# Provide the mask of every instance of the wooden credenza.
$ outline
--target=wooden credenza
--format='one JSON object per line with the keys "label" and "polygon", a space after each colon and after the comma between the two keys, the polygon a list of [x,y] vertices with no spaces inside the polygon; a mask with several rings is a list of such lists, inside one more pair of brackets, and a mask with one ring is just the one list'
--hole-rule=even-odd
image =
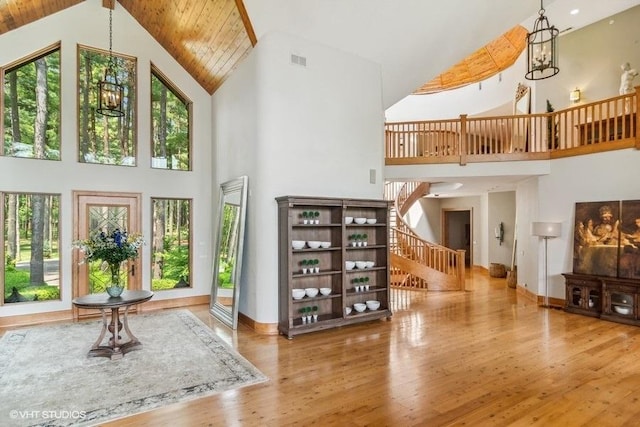
{"label": "wooden credenza", "polygon": [[624,279],[591,275],[567,273],[562,273],[565,278],[566,292],[565,311],[600,318],[611,321],[640,326],[640,280],[634,279]]}

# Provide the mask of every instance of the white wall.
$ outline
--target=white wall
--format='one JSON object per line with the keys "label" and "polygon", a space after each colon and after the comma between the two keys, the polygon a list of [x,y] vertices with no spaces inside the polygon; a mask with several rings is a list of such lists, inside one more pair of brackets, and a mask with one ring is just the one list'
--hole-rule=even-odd
{"label": "white wall", "polygon": [[[514,191],[506,192],[490,192],[488,195],[488,229],[489,239],[488,246],[489,262],[503,264],[510,268],[512,259],[515,233],[516,209],[515,201],[516,197]],[[494,231],[498,227],[499,223],[503,223],[504,233],[502,244],[496,239]]]}
{"label": "white wall", "polygon": [[[61,195],[60,225],[61,237],[61,301],[4,305],[0,310],[0,316],[67,310],[71,308],[72,234],[72,194],[74,190],[127,192],[142,193],[142,231],[147,241],[151,239],[151,197],[193,198],[193,217],[192,230],[194,238],[192,288],[156,292],[154,300],[178,297],[209,294],[211,283],[211,173],[211,98],[117,2],[113,17],[113,52],[136,57],[138,66],[138,109],[137,144],[138,160],[136,168],[77,163],[77,156],[77,43],[97,48],[108,49],[108,9],[101,7],[101,0],[90,0],[0,36],[0,64],[8,64],[61,40],[62,112],[61,134],[62,138],[62,161],[50,161],[0,157],[0,191],[56,193]],[[188,172],[150,169],[150,65],[151,61],[193,101],[193,172]],[[146,245],[142,254],[142,287],[150,289],[150,247]]]}
{"label": "white wall", "polygon": [[[274,324],[278,318],[277,197],[287,195],[369,198],[381,199],[383,194],[383,113],[379,65],[351,55],[278,32],[264,35],[249,57],[213,96],[214,141],[218,157],[219,169],[218,180],[225,180],[240,174],[248,174],[250,189],[247,232],[240,311],[257,322]],[[291,54],[306,57],[307,67],[289,63]],[[369,169],[375,169],[377,178],[375,185],[369,182]],[[241,158],[237,155],[236,150],[242,150]]]}

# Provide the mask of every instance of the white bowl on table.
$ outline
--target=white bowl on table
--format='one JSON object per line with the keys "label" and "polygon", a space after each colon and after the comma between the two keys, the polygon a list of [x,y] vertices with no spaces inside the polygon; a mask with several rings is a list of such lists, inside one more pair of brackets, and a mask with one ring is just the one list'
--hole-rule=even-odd
{"label": "white bowl on table", "polygon": [[367,221],[367,219],[363,217],[358,217],[354,218],[355,223],[361,225],[366,223]]}
{"label": "white bowl on table", "polygon": [[307,244],[310,248],[315,249],[319,248],[321,244],[321,242],[319,241],[307,241]]}
{"label": "white bowl on table", "polygon": [[366,220],[366,223],[369,224],[374,224],[378,221],[377,220],[376,218],[370,218]]}
{"label": "white bowl on table", "polygon": [[345,268],[348,270],[352,270],[355,266],[355,262],[351,261],[345,261]]}
{"label": "white bowl on table", "polygon": [[380,302],[375,300],[369,300],[367,301],[366,302],[366,307],[370,310],[374,311],[378,309],[380,306]]}
{"label": "white bowl on table", "polygon": [[305,247],[306,243],[305,241],[296,240],[292,240],[292,248],[295,249],[302,249]]}
{"label": "white bowl on table", "polygon": [[366,261],[355,261],[355,267],[359,269],[363,269],[366,268]]}
{"label": "white bowl on table", "polygon": [[346,217],[345,218],[345,224],[350,224],[352,223],[354,218],[349,216],[348,216]]}
{"label": "white bowl on table", "polygon": [[294,300],[298,300],[302,299],[305,295],[306,294],[305,289],[295,288],[293,289],[292,290],[292,295]]}
{"label": "white bowl on table", "polygon": [[305,293],[308,297],[312,298],[318,295],[319,291],[318,288],[305,288]]}
{"label": "white bowl on table", "polygon": [[362,303],[355,303],[353,307],[358,312],[363,312],[365,311],[367,307],[366,304]]}

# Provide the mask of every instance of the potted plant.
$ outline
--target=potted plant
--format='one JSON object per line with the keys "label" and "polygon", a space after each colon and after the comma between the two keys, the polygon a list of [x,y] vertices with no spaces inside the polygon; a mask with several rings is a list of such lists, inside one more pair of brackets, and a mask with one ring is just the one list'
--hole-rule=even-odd
{"label": "potted plant", "polygon": [[302,307],[304,308],[300,308],[299,311],[301,314],[301,319],[303,324],[305,324],[307,322],[306,309],[306,308]]}
{"label": "potted plant", "polygon": [[368,235],[366,234],[362,234],[361,236],[362,242],[362,246],[367,246],[367,241]]}
{"label": "potted plant", "polygon": [[302,267],[302,272],[303,274],[307,274],[308,270],[309,260],[303,259],[300,263]]}
{"label": "potted plant", "polygon": [[318,307],[319,306],[314,306],[312,307],[313,315],[313,321],[316,322],[317,322],[318,318],[318,313],[317,315]]}
{"label": "potted plant", "polygon": [[303,211],[302,214],[303,220],[303,224],[308,224],[309,222],[309,212],[307,211]]}
{"label": "potted plant", "polygon": [[319,211],[315,211],[313,212],[314,222],[315,224],[319,224],[319,219],[320,213]]}
{"label": "potted plant", "polygon": [[369,285],[368,283],[370,279],[368,278],[370,277],[364,277],[365,289],[365,290],[369,290]]}
{"label": "potted plant", "polygon": [[319,268],[318,263],[319,265],[319,261],[318,259],[314,259],[310,261],[312,262],[311,263],[314,267],[313,266],[313,270],[315,273],[319,273]]}
{"label": "potted plant", "polygon": [[357,234],[353,234],[349,236],[349,240],[351,241],[351,246],[355,247],[356,245],[357,247]]}

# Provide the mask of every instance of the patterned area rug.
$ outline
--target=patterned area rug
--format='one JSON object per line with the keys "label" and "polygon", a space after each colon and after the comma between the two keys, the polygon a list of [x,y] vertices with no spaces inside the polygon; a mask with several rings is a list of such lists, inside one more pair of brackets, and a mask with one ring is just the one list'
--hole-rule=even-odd
{"label": "patterned area rug", "polygon": [[142,343],[142,347],[117,360],[101,357],[88,357],[87,352],[98,337],[102,321],[95,321],[27,328],[7,332],[0,340],[0,426],[39,426],[93,425],[178,402],[189,400],[248,385],[266,381],[266,377],[240,355],[215,336],[214,332],[188,311],[181,310],[152,314],[131,315],[129,319],[130,330]]}

